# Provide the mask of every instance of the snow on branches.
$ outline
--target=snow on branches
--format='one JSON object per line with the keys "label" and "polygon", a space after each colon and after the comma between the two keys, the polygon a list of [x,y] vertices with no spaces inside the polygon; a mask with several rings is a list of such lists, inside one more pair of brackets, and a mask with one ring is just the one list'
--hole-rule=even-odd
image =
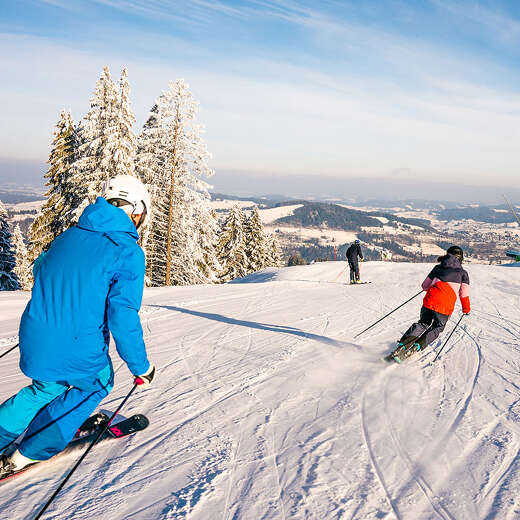
{"label": "snow on branches", "polygon": [[281,257],[279,245],[275,237],[265,233],[258,209],[256,205],[247,219],[239,206],[235,204],[229,213],[222,227],[217,248],[219,257],[222,267],[220,278],[223,283],[269,267],[281,267]]}
{"label": "snow on branches", "polygon": [[114,169],[116,175],[125,174],[134,175],[134,163],[137,147],[137,139],[132,127],[135,122],[135,117],[132,110],[129,97],[130,89],[128,78],[127,69],[123,68],[120,80],[118,107],[118,121],[119,129],[114,143]]}
{"label": "snow on branches", "polygon": [[143,244],[147,254],[147,277],[151,285],[180,285],[215,281],[220,267],[214,251],[218,225],[209,203],[208,184],[202,179],[213,174],[208,164],[210,155],[202,138],[203,127],[195,122],[198,106],[184,80],[180,79],[169,84],[169,89],[163,92],[152,109],[139,139],[136,171],[151,192],[153,211]]}
{"label": "snow on branches", "polygon": [[16,225],[12,238],[12,242],[14,247],[16,264],[14,270],[19,282],[19,288],[26,291],[31,289],[33,281],[31,266],[28,253],[21,230],[19,225]]}
{"label": "snow on branches", "polygon": [[0,290],[6,290],[11,291],[19,289],[19,281],[15,271],[16,261],[15,251],[12,242],[12,238],[7,220],[7,211],[0,200]]}
{"label": "snow on branches", "polygon": [[71,167],[76,155],[77,141],[77,133],[70,112],[63,110],[55,128],[51,151],[48,161],[49,167],[46,176],[48,190],[46,194],[47,199],[29,230],[30,246],[29,257],[33,261],[45,250],[49,247],[54,238],[67,229],[72,223],[72,213],[81,201],[71,182]]}
{"label": "snow on branches", "polygon": [[244,228],[245,234],[246,255],[248,260],[247,269],[248,273],[255,272],[260,270],[269,265],[270,261],[270,257],[268,240],[264,232],[257,206],[255,206],[251,213],[250,217],[246,220]]}
{"label": "snow on branches", "polygon": [[105,67],[101,76],[97,83],[90,104],[90,108],[81,125],[80,137],[81,141],[78,152],[78,157],[74,165],[74,175],[72,181],[83,200],[76,212],[76,219],[85,206],[101,195],[105,182],[116,175],[123,174],[134,175],[134,161],[137,144],[137,140],[132,128],[135,118],[130,105],[129,96],[130,89],[126,69],[123,69],[118,90],[110,75],[109,67]]}
{"label": "snow on branches", "polygon": [[135,119],[130,102],[130,89],[127,70],[123,69],[118,88],[111,78],[109,68],[105,67],[91,97],[89,111],[76,127],[69,112],[63,111],[55,129],[46,177],[48,186],[47,199],[29,232],[30,245],[29,260],[35,260],[58,235],[76,223],[84,208],[102,194],[103,186],[108,179],[121,174],[137,175],[145,184],[151,194],[152,204],[146,226],[141,231],[141,244],[146,253],[146,281],[152,286],[212,283],[235,278],[278,262],[272,239],[264,233],[258,212],[254,210],[247,223],[241,211],[234,215],[235,223],[229,221],[229,229],[221,231],[210,202],[209,185],[205,179],[214,173],[209,164],[210,155],[203,139],[203,126],[197,123],[198,104],[194,99],[187,84],[181,79],[169,83],[169,88],[158,97],[138,139],[132,130]]}
{"label": "snow on branches", "polygon": [[246,251],[246,236],[244,228],[245,222],[245,216],[239,205],[234,205],[228,214],[226,219],[223,224],[219,238],[217,248],[218,257],[222,267],[220,278],[223,283],[244,276],[248,273],[248,267],[249,263]]}

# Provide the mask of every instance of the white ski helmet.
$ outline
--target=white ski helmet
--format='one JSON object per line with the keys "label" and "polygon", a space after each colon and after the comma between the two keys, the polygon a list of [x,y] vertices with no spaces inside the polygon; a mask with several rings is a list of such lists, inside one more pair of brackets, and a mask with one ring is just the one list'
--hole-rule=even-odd
{"label": "white ski helmet", "polygon": [[151,209],[151,198],[144,184],[136,177],[129,175],[119,175],[107,181],[104,188],[103,197],[111,204],[118,207],[124,211],[129,215],[134,215],[143,214],[141,224],[144,224]]}

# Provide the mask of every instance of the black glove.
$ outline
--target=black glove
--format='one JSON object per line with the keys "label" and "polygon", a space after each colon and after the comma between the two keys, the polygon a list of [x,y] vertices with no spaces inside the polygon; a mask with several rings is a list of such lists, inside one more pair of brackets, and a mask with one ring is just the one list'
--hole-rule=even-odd
{"label": "black glove", "polygon": [[142,388],[146,388],[150,387],[155,376],[155,366],[151,364],[148,370],[145,374],[134,376],[134,383]]}

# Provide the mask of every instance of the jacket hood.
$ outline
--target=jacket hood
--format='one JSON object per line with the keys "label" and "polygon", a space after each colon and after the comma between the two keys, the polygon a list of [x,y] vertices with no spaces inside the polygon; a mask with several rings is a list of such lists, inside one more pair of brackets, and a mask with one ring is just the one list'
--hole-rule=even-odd
{"label": "jacket hood", "polygon": [[461,263],[459,259],[454,255],[450,254],[446,254],[438,259],[442,267],[457,268],[461,269]]}
{"label": "jacket hood", "polygon": [[98,197],[95,203],[86,207],[81,216],[77,226],[86,230],[104,233],[119,232],[127,233],[138,241],[139,236],[134,224],[126,213],[121,209],[110,204],[103,197]]}

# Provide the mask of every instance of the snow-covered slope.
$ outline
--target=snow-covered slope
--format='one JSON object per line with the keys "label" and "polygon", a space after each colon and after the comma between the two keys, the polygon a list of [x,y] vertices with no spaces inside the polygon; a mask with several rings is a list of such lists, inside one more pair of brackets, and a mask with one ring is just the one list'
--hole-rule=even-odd
{"label": "snow-covered slope", "polygon": [[[47,518],[60,519],[258,519],[511,519],[520,517],[520,391],[518,386],[520,363],[520,270],[470,264],[473,310],[434,365],[432,350],[401,366],[388,366],[379,361],[418,313],[420,300],[415,300],[355,341],[353,335],[415,293],[431,266],[422,264],[362,263],[362,277],[373,283],[350,287],[335,280],[346,264],[337,262],[266,271],[234,284],[146,290],[142,316],[149,352],[158,369],[156,385],[133,396],[123,413],[144,413],[152,420],[149,429],[128,439],[97,446],[51,507]],[[0,486],[0,517],[12,519],[32,518],[78,455],[67,455]],[[0,293],[0,342],[5,348],[14,342],[19,317],[27,298],[20,293]],[[16,352],[2,359],[1,400],[8,397],[29,381],[18,373]],[[114,352],[116,386],[101,408],[114,409],[131,385],[130,374]],[[445,338],[458,317],[459,309],[445,331]]]}

